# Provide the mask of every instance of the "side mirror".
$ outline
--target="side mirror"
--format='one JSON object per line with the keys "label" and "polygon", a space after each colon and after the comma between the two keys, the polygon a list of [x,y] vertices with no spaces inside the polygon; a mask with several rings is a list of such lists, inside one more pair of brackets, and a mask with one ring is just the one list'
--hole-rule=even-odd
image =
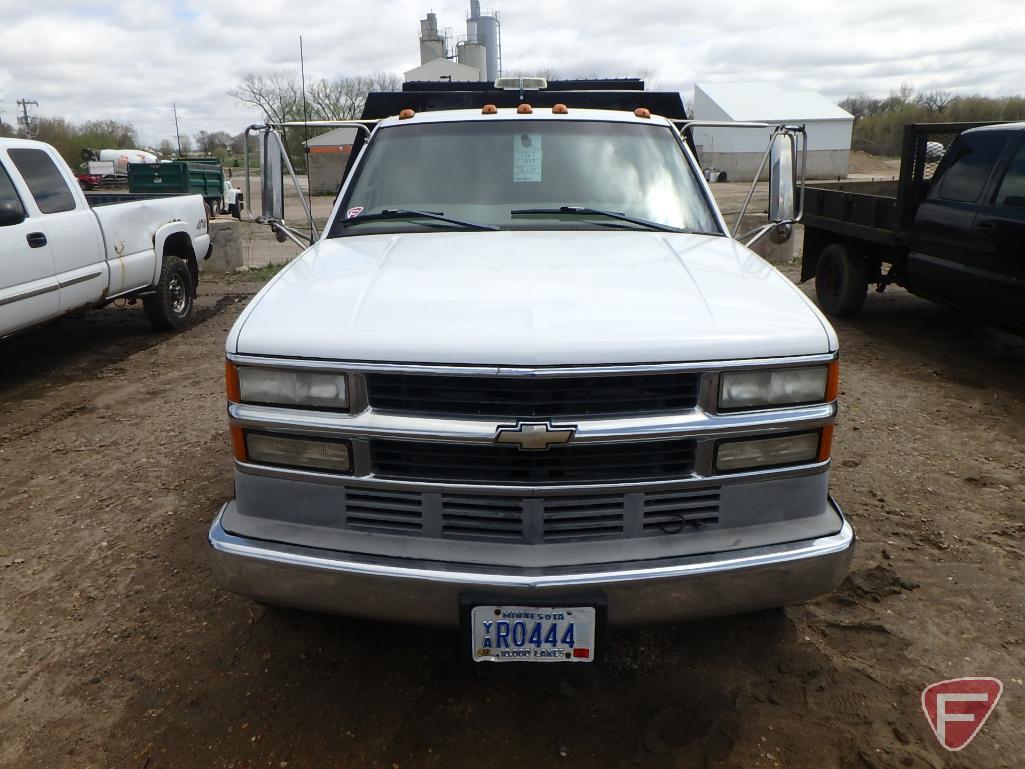
{"label": "side mirror", "polygon": [[12,200],[0,201],[0,227],[12,226],[20,224],[27,218],[24,209],[18,201]]}
{"label": "side mirror", "polygon": [[276,131],[268,130],[261,133],[261,169],[262,215],[264,219],[282,220],[284,216],[284,189],[283,166],[282,160],[284,151],[280,136]]}
{"label": "side mirror", "polygon": [[793,133],[781,132],[776,135],[771,148],[769,175],[769,221],[778,224],[769,231],[770,239],[778,245],[787,242],[793,234],[793,221],[795,214],[795,146]]}

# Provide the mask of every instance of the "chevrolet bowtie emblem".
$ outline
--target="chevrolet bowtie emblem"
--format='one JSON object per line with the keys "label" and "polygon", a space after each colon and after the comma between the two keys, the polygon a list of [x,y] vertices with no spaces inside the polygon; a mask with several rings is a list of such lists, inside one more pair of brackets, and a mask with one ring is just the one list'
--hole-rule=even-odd
{"label": "chevrolet bowtie emblem", "polygon": [[522,450],[543,451],[553,445],[566,443],[572,438],[576,431],[576,426],[570,425],[553,425],[549,422],[527,423],[522,422],[512,426],[500,426],[497,431],[495,439],[498,443],[516,444]]}

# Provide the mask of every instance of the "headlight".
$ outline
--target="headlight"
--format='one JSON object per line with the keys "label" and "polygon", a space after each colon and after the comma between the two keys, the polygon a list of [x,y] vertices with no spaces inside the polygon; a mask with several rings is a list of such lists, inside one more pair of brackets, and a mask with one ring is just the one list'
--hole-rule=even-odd
{"label": "headlight", "polygon": [[298,371],[260,367],[240,366],[238,370],[239,394],[241,402],[246,403],[340,410],[348,410],[348,389],[345,374]]}
{"label": "headlight", "polygon": [[818,458],[820,450],[820,432],[812,432],[780,437],[721,442],[717,447],[716,458],[716,469],[721,472],[726,472],[782,466],[810,462]]}
{"label": "headlight", "polygon": [[827,388],[830,378],[830,366],[783,368],[729,372],[721,373],[718,406],[720,410],[740,409],[824,402],[827,398]]}
{"label": "headlight", "polygon": [[248,460],[263,464],[331,471],[342,473],[351,473],[351,462],[349,442],[324,440],[312,438],[255,433],[247,433],[245,438]]}

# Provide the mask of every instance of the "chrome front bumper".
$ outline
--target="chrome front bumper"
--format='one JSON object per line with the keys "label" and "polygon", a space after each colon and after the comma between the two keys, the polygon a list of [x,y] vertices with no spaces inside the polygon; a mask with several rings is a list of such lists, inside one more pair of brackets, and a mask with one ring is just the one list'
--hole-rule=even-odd
{"label": "chrome front bumper", "polygon": [[576,597],[602,595],[607,602],[610,624],[635,624],[737,613],[806,601],[831,591],[845,578],[853,554],[854,532],[831,497],[829,501],[843,524],[837,533],[811,540],[699,556],[555,569],[498,569],[441,562],[367,556],[238,537],[225,531],[221,523],[224,507],[214,521],[209,534],[214,569],[220,583],[229,590],[268,603],[360,617],[416,624],[459,625],[461,594],[486,593],[529,605],[532,599],[556,599],[570,604]]}

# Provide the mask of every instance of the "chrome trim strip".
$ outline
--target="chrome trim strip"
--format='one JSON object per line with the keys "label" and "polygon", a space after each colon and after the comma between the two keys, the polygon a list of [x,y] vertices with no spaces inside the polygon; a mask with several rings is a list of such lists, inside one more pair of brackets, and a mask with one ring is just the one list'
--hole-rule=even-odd
{"label": "chrome trim strip", "polygon": [[58,287],[64,288],[84,282],[94,279],[102,275],[102,271],[98,271],[74,278],[69,280],[60,282]]}
{"label": "chrome trim strip", "polygon": [[489,365],[420,364],[355,361],[337,361],[318,359],[296,359],[228,353],[228,360],[238,365],[272,366],[305,370],[335,370],[339,371],[509,377],[549,377],[613,375],[617,374],[664,373],[687,371],[716,371],[724,369],[747,368],[766,366],[800,366],[831,362],[837,358],[838,352],[822,354],[771,358],[713,361],[536,367]]}
{"label": "chrome trim strip", "polygon": [[783,479],[817,474],[827,471],[831,464],[830,460],[792,467],[757,470],[719,475],[691,476],[669,480],[614,483],[531,485],[500,485],[477,483],[464,483],[398,480],[377,478],[371,474],[361,475],[340,475],[286,468],[271,467],[235,460],[235,468],[240,473],[292,481],[383,490],[499,496],[547,496],[590,494],[618,494],[647,491],[655,492],[697,488],[704,486],[722,486],[749,481]]}
{"label": "chrome trim strip", "polygon": [[54,285],[40,288],[9,296],[0,300],[0,306],[3,306],[27,299],[53,292],[59,290],[60,286],[58,283]]}
{"label": "chrome trim strip", "polygon": [[615,583],[689,577],[783,564],[795,561],[832,556],[847,552],[854,543],[854,532],[831,497],[830,502],[843,523],[836,534],[805,541],[702,556],[680,558],[672,565],[647,565],[643,562],[609,565],[604,568],[561,574],[529,574],[510,572],[489,572],[465,565],[455,564],[446,569],[436,562],[413,562],[418,565],[403,565],[403,559],[356,560],[351,554],[291,546],[249,539],[228,534],[220,523],[226,504],[214,519],[208,538],[210,546],[219,554],[274,563],[289,567],[390,579],[403,579],[423,582],[469,584],[489,587],[533,589],[604,586]]}
{"label": "chrome trim strip", "polygon": [[[229,403],[228,411],[230,423],[248,429],[288,431],[304,434],[344,437],[384,437],[459,443],[494,444],[499,427],[508,424],[509,420],[482,420],[385,414],[368,409],[356,414],[338,414],[245,404]],[[696,409],[683,413],[637,417],[570,420],[577,427],[572,443],[627,442],[681,438],[715,438],[757,433],[765,434],[817,428],[832,423],[837,411],[836,402],[794,408],[715,414]],[[551,420],[556,425],[562,424],[562,420]]]}

